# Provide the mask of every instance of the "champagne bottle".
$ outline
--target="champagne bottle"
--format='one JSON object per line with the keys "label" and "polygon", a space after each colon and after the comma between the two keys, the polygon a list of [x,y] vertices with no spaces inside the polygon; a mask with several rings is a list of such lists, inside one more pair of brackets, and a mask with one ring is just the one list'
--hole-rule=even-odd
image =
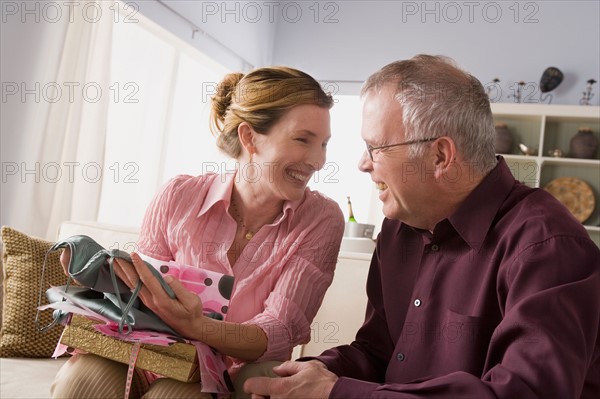
{"label": "champagne bottle", "polygon": [[349,195],[347,198],[348,202],[348,206],[349,214],[348,222],[356,222],[356,220],[353,213],[352,205]]}

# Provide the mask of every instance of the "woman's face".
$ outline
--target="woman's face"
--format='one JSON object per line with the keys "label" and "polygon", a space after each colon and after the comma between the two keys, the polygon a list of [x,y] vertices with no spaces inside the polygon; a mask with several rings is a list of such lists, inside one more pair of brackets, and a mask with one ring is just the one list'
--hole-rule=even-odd
{"label": "woman's face", "polygon": [[256,166],[255,177],[260,183],[261,190],[267,195],[282,200],[298,200],[302,198],[306,187],[314,173],[324,166],[326,159],[326,147],[331,135],[329,110],[315,105],[306,104],[293,107],[264,135],[254,134],[256,151],[253,157],[254,166]]}

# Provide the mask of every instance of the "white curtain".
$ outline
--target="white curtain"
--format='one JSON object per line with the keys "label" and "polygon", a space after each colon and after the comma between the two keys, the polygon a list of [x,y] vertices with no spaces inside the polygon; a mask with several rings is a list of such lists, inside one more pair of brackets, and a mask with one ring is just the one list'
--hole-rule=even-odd
{"label": "white curtain", "polygon": [[[43,90],[42,101],[34,101],[32,94],[23,101],[16,94],[2,105],[2,224],[54,241],[59,224],[66,220],[93,221],[138,227],[148,203],[161,185],[176,174],[186,173],[195,175],[225,169],[225,158],[217,150],[208,128],[209,96],[228,70],[139,13],[131,14],[131,8],[120,2],[86,0],[78,3],[71,21],[62,20],[61,24],[24,24],[15,19],[9,30],[39,46],[10,47],[14,60],[5,64],[15,68],[3,81],[26,82],[29,89],[39,81]],[[37,67],[33,74],[21,65],[32,65]],[[53,82],[62,95],[52,95]],[[13,43],[2,36],[2,43]],[[2,64],[7,59],[3,50]],[[125,12],[116,16],[116,10]]]}
{"label": "white curtain", "polygon": [[111,101],[107,120],[106,151],[104,162],[106,177],[103,181],[97,222],[139,227],[147,206],[162,184],[177,174],[199,175],[209,170],[215,170],[224,158],[216,148],[213,137],[209,131],[210,95],[227,70],[142,15],[137,15],[138,24],[116,24],[113,33],[113,60],[110,73],[114,85],[118,83],[122,91],[120,101]]}
{"label": "white curtain", "polygon": [[[88,14],[86,20],[83,13],[73,12],[74,20],[68,26],[56,80],[63,83],[61,99],[50,106],[38,158],[43,169],[41,182],[35,186],[33,199],[36,203],[34,207],[35,224],[45,227],[47,239],[55,239],[58,225],[65,220],[96,220],[98,211],[102,180],[106,174],[103,166],[105,147],[107,112],[111,96],[110,69],[113,20],[113,1],[95,1],[87,0],[82,3],[82,9],[99,10],[101,14]],[[67,89],[73,87],[73,96]]]}

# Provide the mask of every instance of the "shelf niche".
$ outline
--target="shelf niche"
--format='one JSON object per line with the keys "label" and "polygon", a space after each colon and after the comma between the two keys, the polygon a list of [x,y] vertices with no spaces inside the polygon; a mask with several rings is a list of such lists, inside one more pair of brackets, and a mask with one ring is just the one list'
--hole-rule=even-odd
{"label": "shelf niche", "polygon": [[[572,106],[558,105],[493,103],[492,108],[495,123],[505,123],[513,136],[514,145],[510,154],[502,154],[516,179],[531,187],[544,187],[552,180],[559,177],[576,177],[589,184],[594,194],[596,206],[591,215],[583,224],[593,240],[600,248],[600,145],[593,159],[583,159],[569,157],[570,142],[580,128],[588,127],[600,143],[600,106]],[[538,150],[537,155],[523,155],[518,148],[520,143]],[[551,157],[549,151],[559,149],[563,152],[564,157]]]}

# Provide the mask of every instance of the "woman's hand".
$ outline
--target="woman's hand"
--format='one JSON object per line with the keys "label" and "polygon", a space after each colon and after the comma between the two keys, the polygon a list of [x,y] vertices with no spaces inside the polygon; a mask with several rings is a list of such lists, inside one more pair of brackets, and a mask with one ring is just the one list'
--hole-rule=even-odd
{"label": "woman's hand", "polygon": [[202,302],[198,296],[184,288],[182,284],[171,276],[165,276],[164,279],[174,291],[176,299],[170,298],[158,280],[149,269],[137,253],[131,253],[133,264],[122,259],[116,258],[115,273],[132,291],[136,286],[139,279],[143,284],[139,296],[145,305],[151,309],[162,320],[181,335],[188,338],[194,338],[196,331],[201,331],[204,318],[202,308]]}
{"label": "woman's hand", "polygon": [[60,262],[62,267],[65,274],[69,277],[69,273],[68,269],[70,261],[71,256],[71,252],[69,247],[65,247],[60,256]]}
{"label": "woman's hand", "polygon": [[131,253],[132,263],[115,258],[116,262],[114,269],[116,274],[133,291],[139,279],[144,283],[140,292],[140,297],[144,304],[157,314],[164,322],[184,337],[203,342],[222,353],[242,360],[253,361],[259,358],[265,351],[267,347],[267,338],[265,332],[257,325],[238,323],[216,320],[204,316],[200,298],[195,294],[189,291],[176,279],[170,276],[165,276],[164,279],[174,291],[177,299],[171,299],[165,291],[158,280],[146,266],[137,253]]}

